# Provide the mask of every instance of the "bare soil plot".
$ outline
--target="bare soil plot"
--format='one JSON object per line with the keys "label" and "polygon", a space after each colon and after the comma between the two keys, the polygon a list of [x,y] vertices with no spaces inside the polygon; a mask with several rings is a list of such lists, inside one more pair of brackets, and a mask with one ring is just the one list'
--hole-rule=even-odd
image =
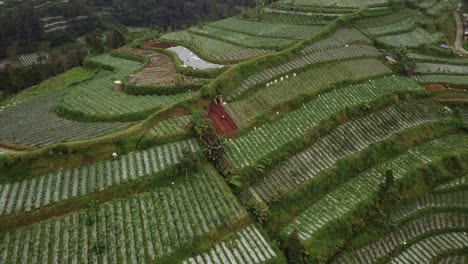
{"label": "bare soil plot", "polygon": [[174,85],[180,83],[194,83],[199,81],[199,79],[179,74],[176,69],[171,57],[161,53],[153,51],[128,47],[125,47],[118,49],[119,52],[129,54],[141,58],[148,58],[149,62],[139,71],[129,76],[129,82],[138,86],[145,85]]}

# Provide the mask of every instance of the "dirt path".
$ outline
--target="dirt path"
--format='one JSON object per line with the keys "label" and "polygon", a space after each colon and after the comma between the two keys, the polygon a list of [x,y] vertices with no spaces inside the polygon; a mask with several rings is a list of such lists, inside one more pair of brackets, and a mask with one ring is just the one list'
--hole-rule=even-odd
{"label": "dirt path", "polygon": [[464,33],[462,21],[458,13],[456,12],[454,12],[455,22],[456,20],[457,30],[456,37],[454,45],[454,52],[461,55],[468,56],[468,52],[464,49],[462,44],[463,44]]}

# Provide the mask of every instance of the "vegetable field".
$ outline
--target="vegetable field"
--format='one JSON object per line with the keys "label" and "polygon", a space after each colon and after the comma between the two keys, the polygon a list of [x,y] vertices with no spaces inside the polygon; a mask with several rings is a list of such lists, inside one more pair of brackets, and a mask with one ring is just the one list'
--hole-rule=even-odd
{"label": "vegetable field", "polygon": [[185,115],[187,116],[180,116],[161,121],[156,124],[151,130],[151,134],[155,136],[162,137],[170,136],[183,133],[188,130],[188,129],[191,125],[191,116]]}
{"label": "vegetable field", "polygon": [[90,60],[115,68],[114,72],[102,70],[92,79],[72,87],[64,94],[58,106],[59,111],[64,112],[74,117],[96,120],[135,120],[142,119],[147,113],[156,109],[175,102],[189,95],[185,93],[176,95],[162,96],[135,96],[120,92],[113,91],[114,80],[121,80],[138,70],[141,64],[137,62],[113,57],[106,55],[100,55]]}
{"label": "vegetable field", "polygon": [[305,39],[311,36],[316,33],[322,28],[321,26],[299,25],[288,24],[272,23],[267,23],[248,20],[244,20],[239,18],[234,17],[218,21],[210,24],[211,27],[237,32],[260,37],[265,37],[280,38],[291,39],[296,40]]}
{"label": "vegetable field", "polygon": [[453,154],[458,152],[465,151],[468,147],[468,136],[464,135],[457,135],[439,139],[411,149],[410,151],[369,170],[342,184],[323,197],[303,212],[289,224],[283,228],[282,232],[286,235],[297,229],[301,240],[307,240],[313,236],[319,230],[331,221],[338,219],[353,213],[361,204],[375,196],[379,189],[380,184],[384,181],[384,172],[389,169],[393,170],[395,181],[398,181],[407,175],[412,167],[419,165],[430,163],[435,158],[448,154]]}
{"label": "vegetable field", "polygon": [[339,29],[329,36],[306,46],[302,51],[303,54],[305,54],[321,50],[344,46],[354,44],[371,44],[371,40],[364,35],[360,32],[355,29],[342,28],[344,29]]}
{"label": "vegetable field", "polygon": [[381,43],[387,46],[394,47],[398,47],[403,46],[413,48],[415,48],[425,44],[431,44],[437,42],[441,37],[441,33],[429,33],[424,30],[420,28],[416,28],[413,32],[399,34],[380,37],[379,36],[376,40]]}
{"label": "vegetable field", "polygon": [[203,36],[184,31],[175,32],[166,34],[160,38],[164,41],[175,42],[179,44],[183,44],[195,47],[200,50],[205,54],[216,59],[225,61],[236,60],[241,60],[272,52],[268,50],[260,49],[246,48],[216,39],[210,38]]}
{"label": "vegetable field", "polygon": [[183,264],[225,263],[262,263],[276,257],[276,254],[263,236],[255,226],[249,226],[243,230],[236,232],[234,238],[227,241],[216,244],[215,247],[208,252],[189,259],[184,261]]}
{"label": "vegetable field", "polygon": [[387,4],[389,2],[386,0],[334,0],[330,1],[326,0],[299,0],[295,1],[289,0],[285,0],[284,3],[289,4],[293,2],[296,5],[311,6],[328,7],[340,7],[359,8],[368,6],[379,5]]}
{"label": "vegetable field", "polygon": [[465,58],[447,57],[433,56],[421,54],[413,53],[408,53],[408,57],[416,60],[419,61],[448,64],[455,64],[464,65],[468,64],[467,58],[466,60]]}
{"label": "vegetable field", "polygon": [[205,169],[200,173],[191,176],[190,180],[183,184],[157,188],[151,193],[123,200],[117,200],[88,211],[62,217],[23,228],[19,228],[0,235],[0,262],[5,263],[143,263],[149,261],[155,261],[158,257],[170,254],[182,246],[192,242],[195,238],[223,225],[224,221],[235,220],[242,216],[246,213],[215,172],[211,169]]}
{"label": "vegetable field", "polygon": [[375,112],[363,118],[354,121],[350,121],[339,127],[326,136],[320,139],[313,145],[304,151],[281,163],[274,169],[270,175],[249,188],[250,192],[260,201],[269,202],[271,197],[276,197],[296,188],[306,181],[312,180],[318,174],[322,171],[331,167],[339,160],[357,153],[368,147],[372,144],[383,140],[393,135],[406,129],[426,123],[442,120],[447,118],[442,105],[425,100],[423,101],[411,101],[394,105],[384,109]]}
{"label": "vegetable field", "polygon": [[406,32],[410,31],[416,27],[416,25],[415,21],[410,18],[408,18],[401,21],[391,24],[389,24],[373,27],[361,29],[366,34],[370,36],[377,37],[375,36],[388,35],[393,34],[401,32]]}
{"label": "vegetable field", "polygon": [[434,83],[439,84],[447,84],[464,86],[468,85],[468,76],[466,75],[454,75],[434,74],[430,74],[426,75],[417,75],[412,78],[419,83],[428,84]]}
{"label": "vegetable field", "polygon": [[253,86],[260,84],[273,79],[274,77],[281,78],[280,75],[287,75],[293,77],[293,72],[310,65],[332,61],[366,57],[378,57],[380,54],[375,47],[367,45],[353,45],[346,47],[341,47],[333,48],[321,51],[312,52],[292,60],[290,62],[274,67],[263,70],[251,76],[242,82],[241,85],[226,97],[227,101],[232,101]]}
{"label": "vegetable field", "polygon": [[458,250],[462,250],[468,246],[468,232],[453,232],[451,233],[446,233],[429,237],[411,246],[396,256],[390,263],[430,263],[430,261],[436,257],[445,253],[452,252]]}
{"label": "vegetable field", "polygon": [[468,75],[468,66],[454,65],[447,64],[427,63],[418,63],[417,62],[415,71],[418,73],[422,74],[429,73],[452,74],[460,74],[466,76]]}
{"label": "vegetable field", "polygon": [[269,87],[261,89],[257,92],[242,100],[233,102],[226,105],[225,109],[239,126],[243,126],[247,124],[256,117],[269,112],[274,107],[305,94],[312,95],[325,91],[335,84],[347,81],[356,81],[373,78],[392,73],[390,69],[377,59],[358,59],[322,65],[315,68],[310,68],[294,77],[294,74],[288,78],[277,78]]}
{"label": "vegetable field", "polygon": [[53,203],[63,201],[75,197],[84,196],[91,193],[101,191],[112,186],[131,181],[141,177],[154,175],[179,163],[183,156],[183,151],[186,150],[193,152],[199,151],[199,147],[194,140],[187,140],[155,147],[141,152],[135,152],[121,156],[113,160],[102,161],[94,164],[71,169],[66,169],[53,173],[24,180],[20,182],[10,183],[0,185],[0,215],[4,215],[9,214],[34,210]]}
{"label": "vegetable field", "polygon": [[[392,232],[381,237],[380,237],[378,241],[374,241],[370,244],[358,250],[338,255],[331,263],[374,263],[380,258],[391,254],[398,247],[405,246],[406,242],[431,233],[457,229],[468,229],[468,214],[458,213],[435,213],[425,215],[395,228]],[[424,262],[416,262],[419,263],[426,263]]]}
{"label": "vegetable field", "polygon": [[9,107],[6,111],[0,112],[0,140],[5,142],[21,144],[31,146],[46,146],[64,142],[81,140],[94,138],[121,130],[131,125],[131,123],[123,123],[119,122],[109,123],[83,123],[65,119],[57,115],[53,110],[60,99],[62,91],[54,91],[56,92],[47,93],[43,95],[37,95],[34,97],[18,103],[13,106]]}
{"label": "vegetable field", "polygon": [[370,103],[375,100],[384,96],[388,96],[397,92],[413,92],[422,91],[421,87],[415,83],[407,79],[398,77],[385,77],[365,82],[361,84],[353,85],[332,91],[324,94],[309,102],[299,109],[295,111],[285,114],[284,116],[273,122],[265,124],[250,131],[244,135],[233,140],[229,144],[227,153],[229,158],[232,162],[234,167],[241,168],[251,165],[259,161],[266,156],[270,155],[283,146],[302,136],[306,129],[316,126],[320,121],[340,112],[349,107]]}

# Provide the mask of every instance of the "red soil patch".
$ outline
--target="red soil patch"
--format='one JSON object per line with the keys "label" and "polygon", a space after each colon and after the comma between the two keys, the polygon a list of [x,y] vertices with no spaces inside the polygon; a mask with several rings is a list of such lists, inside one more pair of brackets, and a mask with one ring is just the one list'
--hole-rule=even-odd
{"label": "red soil patch", "polygon": [[151,40],[153,41],[148,41],[143,44],[144,46],[149,47],[165,49],[172,47],[173,47],[177,46],[172,44],[167,43],[163,43],[158,41]]}
{"label": "red soil patch", "polygon": [[446,88],[442,85],[438,84],[435,84],[431,85],[425,86],[426,91],[429,91],[442,90]]}
{"label": "red soil patch", "polygon": [[208,116],[212,122],[213,126],[215,129],[218,135],[226,135],[238,129],[237,125],[235,123],[232,119],[220,104],[218,104],[214,101],[211,101],[208,107]]}

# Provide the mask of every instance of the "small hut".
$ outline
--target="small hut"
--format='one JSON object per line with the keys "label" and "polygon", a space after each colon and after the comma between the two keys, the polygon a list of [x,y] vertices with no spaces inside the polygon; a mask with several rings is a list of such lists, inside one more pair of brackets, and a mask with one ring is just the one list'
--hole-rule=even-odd
{"label": "small hut", "polygon": [[116,91],[122,91],[123,89],[122,82],[119,80],[118,80],[114,81],[114,83],[113,90]]}

